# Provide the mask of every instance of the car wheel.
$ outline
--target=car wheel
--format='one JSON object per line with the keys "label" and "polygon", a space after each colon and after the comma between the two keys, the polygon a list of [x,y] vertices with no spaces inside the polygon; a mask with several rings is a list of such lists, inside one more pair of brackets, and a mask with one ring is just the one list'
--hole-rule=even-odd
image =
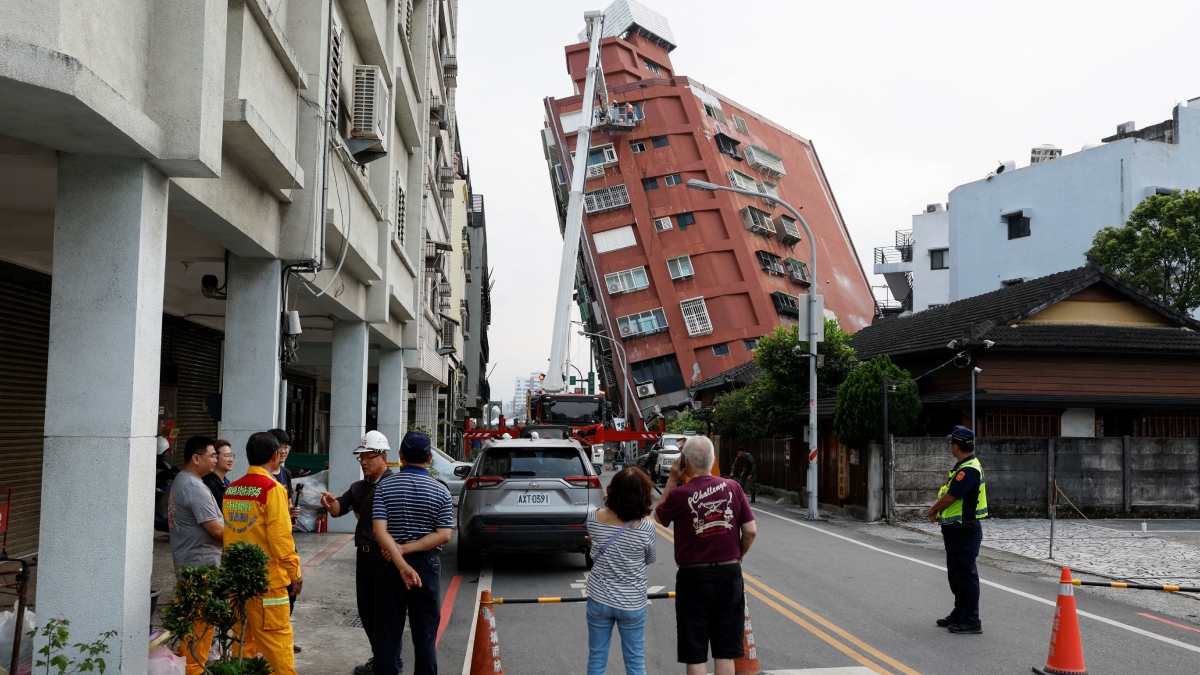
{"label": "car wheel", "polygon": [[594,559],[590,548],[584,550],[583,554],[584,556],[585,569],[589,570],[593,569],[594,563]]}
{"label": "car wheel", "polygon": [[458,569],[467,571],[480,569],[482,558],[480,550],[475,548],[469,547],[463,544],[460,537],[457,549],[457,555],[456,559]]}

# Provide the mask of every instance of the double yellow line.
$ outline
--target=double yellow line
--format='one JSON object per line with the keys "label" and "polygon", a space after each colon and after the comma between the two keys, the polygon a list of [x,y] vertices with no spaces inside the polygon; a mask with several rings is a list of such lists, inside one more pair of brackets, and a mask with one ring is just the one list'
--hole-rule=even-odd
{"label": "double yellow line", "polygon": [[[920,673],[878,650],[821,616],[797,603],[783,594],[747,573],[743,573],[744,580],[750,584],[745,587],[747,592],[795,623],[870,670],[881,675],[894,675],[893,671],[885,668],[867,657],[864,653],[905,675],[921,675]],[[674,543],[673,533],[655,522],[656,530],[669,541]],[[792,608],[812,621],[808,621],[791,610]],[[813,623],[820,625],[824,630]]]}

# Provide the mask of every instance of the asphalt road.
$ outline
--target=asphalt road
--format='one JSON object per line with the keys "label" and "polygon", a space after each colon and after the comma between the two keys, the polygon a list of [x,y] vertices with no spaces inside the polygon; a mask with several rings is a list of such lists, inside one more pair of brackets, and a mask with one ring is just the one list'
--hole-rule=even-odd
{"label": "asphalt road", "polygon": [[[1031,667],[1045,665],[1058,585],[1043,574],[1027,575],[981,566],[983,635],[955,636],[933,624],[953,607],[939,551],[869,534],[834,522],[803,522],[792,512],[761,503],[755,505],[760,533],[744,564],[748,602],[762,666],[766,671],[857,666],[878,673],[1029,673]],[[1084,652],[1091,675],[1142,673],[1193,675],[1200,672],[1200,626],[1175,619],[1166,624],[1144,608],[1107,599],[1077,587]],[[587,631],[583,603],[496,606],[496,620],[505,671],[513,675],[584,673],[587,654]],[[581,596],[586,573],[581,554],[495,555],[491,561],[492,595],[505,598]],[[462,575],[453,611],[438,649],[442,672],[461,673],[479,573],[455,570],[453,541],[443,554],[443,580]],[[675,661],[675,611],[671,599],[651,603],[646,628],[646,661],[648,673],[680,673],[684,668]],[[673,590],[675,573],[670,530],[660,529],[658,563],[649,568],[650,591]],[[623,673],[618,636],[614,635],[608,673]]]}

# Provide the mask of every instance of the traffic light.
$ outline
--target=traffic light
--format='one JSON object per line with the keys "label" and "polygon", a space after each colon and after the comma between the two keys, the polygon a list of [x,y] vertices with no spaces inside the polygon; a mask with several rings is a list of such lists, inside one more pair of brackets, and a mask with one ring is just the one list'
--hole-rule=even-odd
{"label": "traffic light", "polygon": [[539,374],[539,381],[544,381],[545,379],[545,374],[543,373],[544,374]]}

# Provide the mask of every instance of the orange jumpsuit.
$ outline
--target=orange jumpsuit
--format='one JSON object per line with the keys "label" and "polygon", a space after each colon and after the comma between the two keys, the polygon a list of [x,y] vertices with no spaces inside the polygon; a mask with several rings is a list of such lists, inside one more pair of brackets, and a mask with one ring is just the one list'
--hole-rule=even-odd
{"label": "orange jumpsuit", "polygon": [[247,604],[248,619],[242,654],[249,656],[260,653],[267,659],[275,675],[295,675],[292,631],[287,586],[301,577],[301,560],[295,548],[286,489],[261,467],[251,466],[246,475],[230,484],[226,490],[223,505],[225,524],[224,546],[239,542],[249,542],[260,546],[268,555],[269,591]]}

